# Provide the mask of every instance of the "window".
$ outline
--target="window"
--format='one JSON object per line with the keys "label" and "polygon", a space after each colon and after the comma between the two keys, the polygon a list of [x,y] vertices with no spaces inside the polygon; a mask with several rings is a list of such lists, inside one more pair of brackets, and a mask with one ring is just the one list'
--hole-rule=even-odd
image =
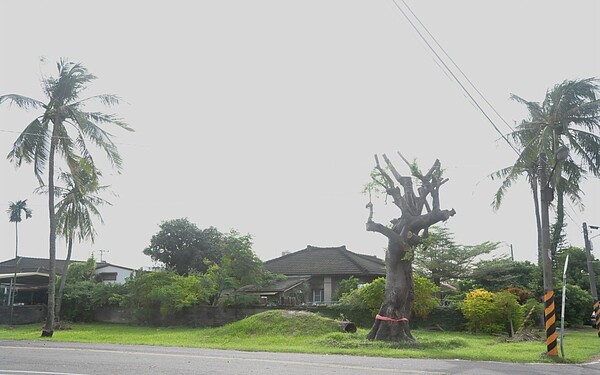
{"label": "window", "polygon": [[312,292],[312,299],[313,303],[320,303],[324,302],[324,289],[313,289]]}
{"label": "window", "polygon": [[99,278],[103,281],[116,281],[117,279],[117,272],[103,272],[98,274]]}

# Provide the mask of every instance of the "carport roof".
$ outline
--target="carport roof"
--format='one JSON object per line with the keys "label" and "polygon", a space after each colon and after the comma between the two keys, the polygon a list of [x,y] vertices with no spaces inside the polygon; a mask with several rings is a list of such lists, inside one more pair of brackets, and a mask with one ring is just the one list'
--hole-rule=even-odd
{"label": "carport roof", "polygon": [[[47,286],[49,277],[48,273],[40,272],[21,272],[16,274],[17,278],[17,287],[26,287]],[[0,276],[0,285],[10,285],[11,281],[15,275],[14,273],[2,273]]]}

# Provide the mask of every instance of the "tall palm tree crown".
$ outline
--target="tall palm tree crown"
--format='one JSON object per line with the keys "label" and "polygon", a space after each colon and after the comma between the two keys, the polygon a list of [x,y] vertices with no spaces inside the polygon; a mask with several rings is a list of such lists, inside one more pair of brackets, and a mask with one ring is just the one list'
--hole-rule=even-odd
{"label": "tall palm tree crown", "polygon": [[93,243],[94,242],[96,234],[92,218],[95,216],[103,223],[102,217],[98,209],[98,206],[111,203],[95,194],[108,188],[107,186],[100,186],[98,178],[102,174],[96,170],[83,159],[80,159],[79,164],[80,167],[77,172],[77,176],[73,176],[69,173],[64,172],[58,175],[58,179],[64,183],[65,187],[55,187],[55,195],[63,198],[56,204],[57,230],[57,234],[64,236],[67,241],[77,238],[80,242],[89,239]]}
{"label": "tall palm tree crown", "polygon": [[[566,80],[547,91],[543,103],[529,101],[512,94],[512,99],[526,106],[530,117],[522,122],[510,135],[521,150],[515,163],[511,166],[494,173],[490,177],[502,180],[500,188],[496,192],[492,205],[495,209],[499,208],[506,191],[521,175],[525,174],[530,184],[536,205],[536,217],[539,229],[539,212],[537,195],[538,179],[538,162],[540,153],[545,153],[549,158],[549,164],[556,166],[549,183],[557,192],[556,217],[551,240],[553,253],[558,245],[564,225],[564,196],[568,197],[573,204],[583,208],[582,198],[583,194],[579,186],[589,173],[600,177],[600,102],[598,95],[600,88],[600,82],[596,77],[578,80]],[[570,155],[564,162],[557,164],[555,158],[557,150],[564,145],[570,150]]]}
{"label": "tall palm tree crown", "polygon": [[78,176],[76,171],[81,158],[93,166],[94,162],[91,152],[90,146],[103,150],[114,168],[120,171],[122,164],[122,160],[112,139],[112,135],[102,128],[106,125],[115,125],[125,130],[132,131],[128,125],[115,115],[92,111],[85,111],[85,105],[91,101],[97,101],[107,106],[119,104],[118,96],[106,94],[80,99],[81,93],[96,77],[88,72],[83,65],[62,59],[57,63],[58,78],[50,77],[42,79],[43,90],[47,98],[46,102],[15,94],[11,94],[0,96],[0,103],[9,102],[25,109],[42,109],[42,113],[32,120],[17,138],[7,158],[18,167],[24,162],[33,164],[34,173],[41,185],[43,185],[43,175],[47,166],[48,198],[48,204],[50,228],[49,241],[49,269],[48,313],[42,336],[52,336],[53,331],[52,326],[54,319],[56,239],[55,188],[54,183],[55,155],[62,157],[74,177]]}
{"label": "tall palm tree crown", "polygon": [[9,208],[6,210],[9,215],[9,222],[19,223],[23,220],[21,215],[23,211],[25,214],[25,218],[28,219],[32,217],[32,210],[27,207],[27,200],[21,200],[14,202],[9,202]]}

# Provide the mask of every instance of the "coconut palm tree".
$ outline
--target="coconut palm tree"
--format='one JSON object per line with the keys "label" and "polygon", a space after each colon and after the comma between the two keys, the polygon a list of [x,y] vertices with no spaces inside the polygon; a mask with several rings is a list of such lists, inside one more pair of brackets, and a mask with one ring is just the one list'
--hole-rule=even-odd
{"label": "coconut palm tree", "polygon": [[[530,117],[522,121],[515,131],[510,134],[521,150],[516,162],[511,166],[494,173],[490,177],[502,179],[502,183],[495,196],[492,204],[494,208],[498,209],[507,190],[521,175],[526,174],[533,193],[536,206],[536,218],[538,229],[538,259],[541,259],[541,224],[539,216],[539,205],[537,196],[538,186],[538,160],[540,153],[546,153],[549,157],[549,164],[555,166],[549,184],[556,192],[557,200],[555,208],[556,218],[552,231],[551,248],[554,255],[564,229],[564,198],[566,197],[574,204],[583,208],[580,184],[587,174],[600,176],[600,103],[597,95],[600,90],[600,81],[594,77],[580,80],[567,80],[548,90],[543,102],[532,102],[515,95],[511,95],[512,99],[526,106]],[[567,146],[571,153],[570,158],[557,165],[555,158],[556,153],[561,146]]]}
{"label": "coconut palm tree", "polygon": [[132,131],[130,127],[117,116],[94,111],[90,112],[85,110],[85,105],[91,101],[97,101],[110,107],[119,103],[119,98],[114,95],[103,94],[81,99],[81,92],[96,78],[81,64],[62,59],[57,63],[58,78],[50,77],[42,79],[43,90],[47,98],[46,102],[16,94],[0,95],[0,103],[9,102],[25,109],[42,109],[41,113],[32,121],[18,137],[8,155],[8,159],[18,167],[24,162],[33,164],[34,173],[41,185],[44,185],[43,175],[47,166],[48,205],[50,226],[49,243],[49,265],[48,310],[42,336],[52,337],[53,331],[55,296],[56,256],[56,225],[54,184],[55,156],[62,157],[69,169],[73,170],[77,168],[79,155],[94,166],[91,147],[102,149],[114,168],[120,171],[122,159],[113,140],[113,136],[104,129],[104,125],[115,125],[125,130]]}
{"label": "coconut palm tree", "polygon": [[79,159],[79,168],[75,177],[67,172],[60,173],[57,179],[65,184],[65,187],[55,186],[55,194],[62,198],[56,205],[57,235],[63,236],[67,243],[67,253],[56,297],[55,316],[56,323],[60,325],[60,316],[62,301],[62,297],[67,278],[67,273],[71,258],[74,238],[80,241],[90,240],[93,244],[96,234],[92,218],[96,217],[102,224],[103,222],[98,206],[111,203],[95,194],[107,189],[107,186],[100,186],[98,178],[102,174],[84,159]]}
{"label": "coconut palm tree", "polygon": [[15,222],[15,258],[19,257],[18,256],[18,225],[22,220],[22,212],[26,213],[25,214],[25,218],[27,219],[32,217],[32,210],[27,207],[27,200],[21,200],[14,202],[9,202],[9,207],[7,211],[9,215],[9,222]]}

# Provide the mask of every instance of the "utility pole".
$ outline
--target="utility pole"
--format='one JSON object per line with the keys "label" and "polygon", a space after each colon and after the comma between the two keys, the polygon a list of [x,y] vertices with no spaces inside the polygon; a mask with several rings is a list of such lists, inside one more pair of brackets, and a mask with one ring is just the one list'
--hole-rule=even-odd
{"label": "utility pole", "polygon": [[[598,337],[600,337],[600,315],[599,317],[600,303],[598,297],[596,286],[596,282],[595,275],[593,267],[591,251],[591,245],[590,240],[588,236],[588,226],[584,221],[583,225],[584,243],[586,252],[588,272],[590,281],[590,289],[592,296],[593,300],[595,317],[596,321],[596,327],[598,330]],[[598,229],[599,227],[590,225],[590,229]]]}
{"label": "utility pole", "polygon": [[552,269],[552,262],[550,250],[549,211],[549,207],[550,203],[553,199],[553,190],[549,185],[547,173],[547,157],[545,153],[539,153],[539,166],[541,213],[542,239],[542,254],[543,276],[544,296],[545,310],[544,317],[546,333],[547,355],[554,357],[558,356],[555,308]]}

